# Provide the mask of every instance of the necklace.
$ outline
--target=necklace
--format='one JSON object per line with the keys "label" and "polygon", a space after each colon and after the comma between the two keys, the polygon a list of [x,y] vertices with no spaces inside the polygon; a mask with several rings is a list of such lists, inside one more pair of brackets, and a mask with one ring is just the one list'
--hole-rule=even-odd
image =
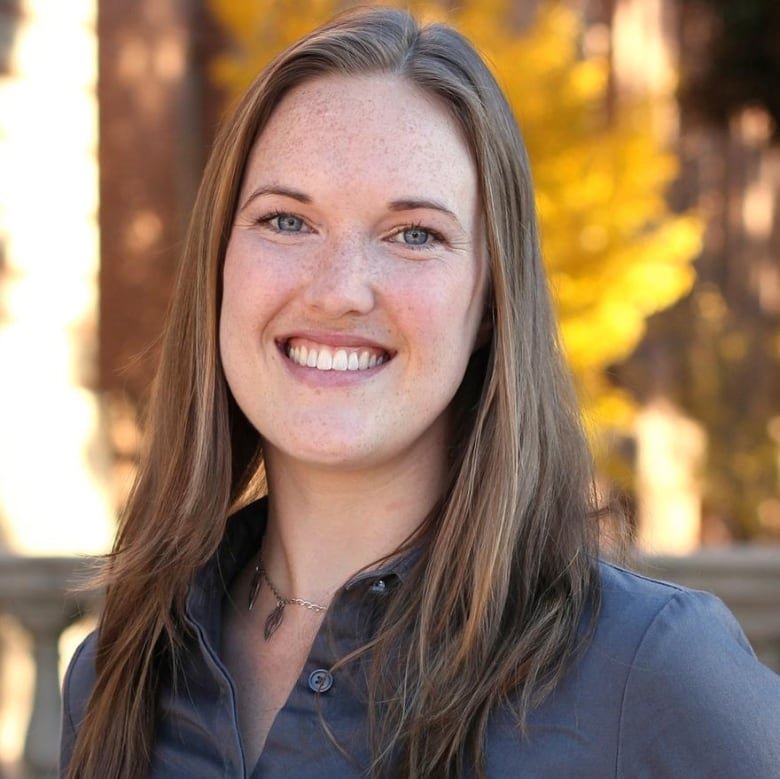
{"label": "necklace", "polygon": [[301,606],[315,612],[326,612],[327,607],[304,599],[284,597],[279,591],[269,577],[263,565],[262,558],[259,556],[250,585],[248,609],[252,611],[262,582],[266,583],[277,601],[275,606],[266,619],[264,627],[264,638],[267,642],[282,623],[284,610],[287,605],[294,605]]}

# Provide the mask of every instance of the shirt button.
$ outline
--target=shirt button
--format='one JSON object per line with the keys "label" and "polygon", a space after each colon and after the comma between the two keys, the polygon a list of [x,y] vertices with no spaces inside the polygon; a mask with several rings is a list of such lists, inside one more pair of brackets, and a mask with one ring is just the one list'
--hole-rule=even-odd
{"label": "shirt button", "polygon": [[387,589],[387,585],[384,579],[379,579],[374,581],[369,588],[369,592],[373,594],[384,594]]}
{"label": "shirt button", "polygon": [[322,693],[326,692],[333,686],[333,676],[328,670],[322,669],[318,669],[310,672],[308,679],[308,686],[313,692]]}

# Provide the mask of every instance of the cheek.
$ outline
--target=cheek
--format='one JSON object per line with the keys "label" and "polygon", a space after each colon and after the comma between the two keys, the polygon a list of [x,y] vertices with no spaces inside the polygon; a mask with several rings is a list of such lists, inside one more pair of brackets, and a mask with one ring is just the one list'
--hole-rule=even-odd
{"label": "cheek", "polygon": [[447,382],[460,378],[478,342],[483,316],[483,286],[473,273],[450,273],[446,277],[440,276],[430,279],[429,283],[415,285],[399,298],[400,310],[404,311],[408,332],[412,333],[428,370],[437,373],[440,379]]}
{"label": "cheek", "polygon": [[240,329],[237,325],[237,321],[240,317],[240,312],[242,304],[242,299],[239,293],[241,288],[236,277],[234,264],[226,260],[223,272],[223,285],[219,324],[219,345],[223,362],[227,362],[230,355],[235,350],[235,336]]}
{"label": "cheek", "polygon": [[223,282],[220,331],[223,332],[223,322],[226,331],[235,336],[235,330],[255,331],[262,326],[289,295],[295,284],[288,265],[275,261],[275,257],[266,253],[261,254],[243,241],[230,242],[226,256],[222,276]]}
{"label": "cheek", "polygon": [[226,375],[235,377],[247,363],[247,353],[251,348],[262,326],[264,315],[263,285],[258,278],[257,265],[249,262],[246,256],[229,251],[226,257],[222,275],[223,285],[219,324],[219,348]]}
{"label": "cheek", "polygon": [[429,317],[434,313],[443,331],[443,337],[465,346],[471,346],[476,339],[478,329],[482,319],[484,308],[484,286],[476,273],[465,271],[461,274],[452,274],[441,288],[440,293],[434,296],[433,300],[428,300],[423,315]]}

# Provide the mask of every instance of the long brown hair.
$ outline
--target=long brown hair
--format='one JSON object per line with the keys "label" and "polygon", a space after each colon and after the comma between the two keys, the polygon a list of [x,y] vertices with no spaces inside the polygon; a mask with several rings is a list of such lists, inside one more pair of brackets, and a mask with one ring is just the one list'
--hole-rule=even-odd
{"label": "long brown hair", "polygon": [[457,399],[450,488],[426,527],[424,552],[389,603],[374,640],[361,651],[368,659],[368,713],[374,759],[372,774],[410,777],[484,775],[484,736],[489,713],[499,704],[513,705],[520,733],[530,710],[555,686],[576,646],[578,629],[588,598],[597,600],[593,563],[597,551],[590,513],[591,462],[559,344],[539,248],[532,183],[526,153],[509,105],[483,61],[464,38],[444,24],[419,27],[407,13],[387,8],[348,13],[307,36],[274,60],[255,80],[221,128],[201,184],[171,306],[148,423],[147,441],[138,476],[104,574],[107,591],[97,642],[95,682],[69,768],[68,777],[139,779],[147,774],[153,742],[155,702],[160,680],[173,674],[185,628],[183,601],[193,573],[217,551],[229,512],[251,496],[250,486],[262,468],[261,440],[231,398],[220,363],[217,337],[223,261],[243,171],[252,145],[286,91],[317,75],[386,72],[402,76],[441,101],[460,124],[477,166],[490,262],[490,342],[475,354]]}

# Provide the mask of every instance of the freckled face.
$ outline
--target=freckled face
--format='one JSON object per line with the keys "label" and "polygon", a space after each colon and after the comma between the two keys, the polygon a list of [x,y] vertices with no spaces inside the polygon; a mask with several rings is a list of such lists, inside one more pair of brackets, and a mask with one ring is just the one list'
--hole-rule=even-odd
{"label": "freckled face", "polygon": [[364,470],[395,462],[412,466],[444,462],[447,439],[447,409],[462,380],[480,328],[487,273],[476,175],[471,154],[454,120],[441,104],[404,80],[389,75],[321,77],[296,88],[283,99],[251,151],[226,254],[220,329],[221,356],[228,383],[239,406],[263,437],[265,459]]}

